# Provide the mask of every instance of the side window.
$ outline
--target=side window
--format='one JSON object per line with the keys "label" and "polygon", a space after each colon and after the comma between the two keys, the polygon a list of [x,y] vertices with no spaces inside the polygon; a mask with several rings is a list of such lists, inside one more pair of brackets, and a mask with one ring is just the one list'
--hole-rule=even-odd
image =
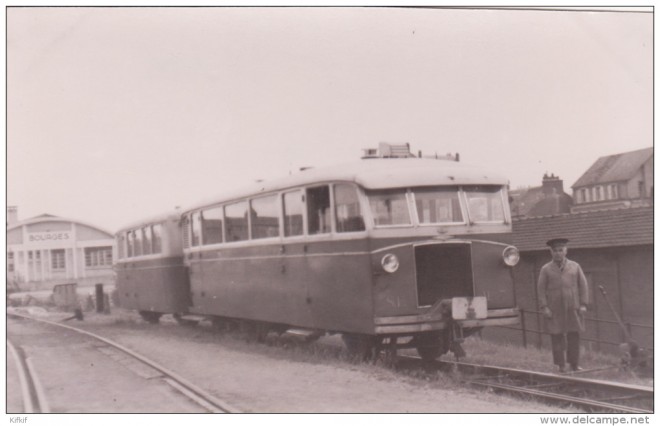
{"label": "side window", "polygon": [[247,206],[247,201],[242,201],[240,202],[225,206],[225,227],[226,242],[242,241],[248,239],[248,229]]}
{"label": "side window", "polygon": [[201,212],[196,212],[192,214],[192,246],[199,246],[201,242]]}
{"label": "side window", "polygon": [[277,195],[269,195],[271,196],[262,197],[251,200],[250,204],[251,236],[252,239],[275,237],[279,236],[279,225],[278,202]]}
{"label": "side window", "polygon": [[145,226],[147,227],[142,228],[143,236],[143,252],[145,255],[150,254],[152,254],[152,245],[151,240],[152,242],[151,227],[149,226]]}
{"label": "side window", "polygon": [[126,233],[127,239],[127,257],[129,257],[129,258],[134,256],[134,236],[132,231],[130,231]]}
{"label": "side window", "polygon": [[334,186],[335,208],[336,226],[337,232],[354,232],[366,230],[360,207],[357,191],[353,185],[343,184],[338,184]]}
{"label": "side window", "polygon": [[307,202],[308,224],[308,233],[312,235],[316,234],[329,233],[331,229],[330,224],[331,217],[330,210],[330,195],[328,186],[320,186],[322,187],[308,188],[307,191]]}
{"label": "side window", "polygon": [[303,209],[302,192],[299,190],[291,192],[285,193],[283,197],[284,237],[303,235]]}
{"label": "side window", "polygon": [[215,207],[213,208],[207,209],[202,212],[202,229],[203,243],[204,245],[222,243],[223,239],[222,233],[223,225],[222,207]]}
{"label": "side window", "polygon": [[190,229],[190,217],[189,215],[185,215],[182,222],[183,238],[183,243],[186,248],[191,246]]}
{"label": "side window", "polygon": [[140,256],[143,254],[142,245],[142,233],[140,229],[139,229],[132,231],[132,233],[134,237],[134,255],[136,256]]}
{"label": "side window", "polygon": [[116,237],[117,250],[118,258],[121,259],[125,257],[125,234],[123,233],[118,233]]}
{"label": "side window", "polygon": [[153,252],[157,254],[162,252],[162,229],[161,224],[155,224],[153,225],[152,226],[152,236],[153,248]]}

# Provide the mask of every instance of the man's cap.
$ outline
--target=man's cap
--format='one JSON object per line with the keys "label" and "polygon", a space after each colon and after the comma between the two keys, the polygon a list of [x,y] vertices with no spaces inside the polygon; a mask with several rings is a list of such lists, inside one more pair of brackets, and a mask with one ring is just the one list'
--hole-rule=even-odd
{"label": "man's cap", "polygon": [[545,243],[550,247],[554,247],[558,245],[566,245],[569,241],[568,239],[564,238],[554,238],[549,240]]}

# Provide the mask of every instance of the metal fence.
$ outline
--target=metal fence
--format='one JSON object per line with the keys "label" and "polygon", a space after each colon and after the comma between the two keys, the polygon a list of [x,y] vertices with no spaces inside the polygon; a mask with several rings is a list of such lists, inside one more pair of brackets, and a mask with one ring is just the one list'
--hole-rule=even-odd
{"label": "metal fence", "polygon": [[[586,317],[585,320],[596,324],[595,331],[596,338],[582,335],[581,340],[585,342],[589,342],[595,345],[595,349],[600,351],[607,348],[618,347],[625,341],[625,337],[620,329],[620,324],[616,321],[604,319]],[[500,327],[507,329],[520,331],[523,346],[527,348],[529,336],[536,336],[536,347],[543,348],[543,335],[550,336],[550,334],[541,330],[541,322],[542,312],[531,310],[526,310],[520,309],[520,316],[521,318],[520,327],[506,326]],[[646,330],[650,331],[652,336],[653,329],[652,325],[639,324],[628,322],[624,322],[628,332],[633,339],[635,337],[637,329],[638,335],[641,330]],[[621,338],[619,341],[614,341],[601,339],[600,335],[605,333],[601,324],[607,324],[608,328],[618,330]],[[530,316],[533,316],[536,327],[532,328],[528,327]],[[650,347],[644,349],[653,350]]]}

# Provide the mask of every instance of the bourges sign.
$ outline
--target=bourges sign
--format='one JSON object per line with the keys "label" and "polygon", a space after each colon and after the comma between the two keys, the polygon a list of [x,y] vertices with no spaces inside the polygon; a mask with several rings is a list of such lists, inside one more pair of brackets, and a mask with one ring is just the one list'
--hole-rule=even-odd
{"label": "bourges sign", "polygon": [[28,234],[28,242],[31,243],[58,242],[64,242],[72,240],[71,231],[54,231],[52,232],[37,232]]}

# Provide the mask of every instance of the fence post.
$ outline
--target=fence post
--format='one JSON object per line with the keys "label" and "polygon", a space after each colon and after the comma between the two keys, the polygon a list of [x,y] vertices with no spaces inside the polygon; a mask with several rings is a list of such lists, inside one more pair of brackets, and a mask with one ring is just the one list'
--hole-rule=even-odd
{"label": "fence post", "polygon": [[99,313],[103,313],[104,311],[104,303],[103,284],[98,282],[95,286],[96,294],[96,312]]}

